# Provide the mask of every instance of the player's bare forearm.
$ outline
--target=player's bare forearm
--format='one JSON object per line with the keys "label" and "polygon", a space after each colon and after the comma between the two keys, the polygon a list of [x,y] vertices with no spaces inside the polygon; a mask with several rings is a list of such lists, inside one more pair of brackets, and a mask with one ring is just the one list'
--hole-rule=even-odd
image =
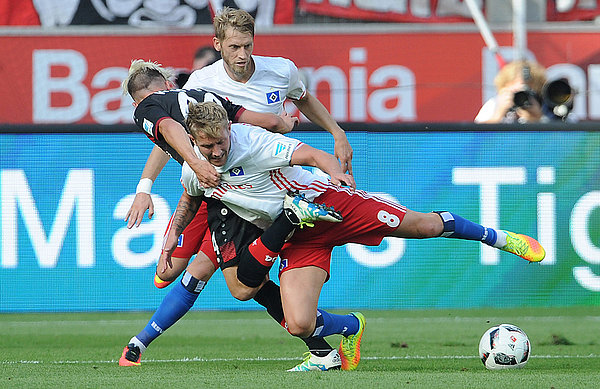
{"label": "player's bare forearm", "polygon": [[352,163],[353,151],[344,131],[332,117],[322,103],[318,99],[308,92],[307,92],[303,99],[293,101],[298,108],[309,120],[330,132],[335,141],[335,157],[339,159],[343,171],[352,174]]}
{"label": "player's bare forearm", "polygon": [[220,177],[212,165],[206,161],[201,160],[196,154],[191,143],[189,135],[181,124],[170,118],[165,118],[160,122],[159,131],[167,142],[190,166],[196,174],[201,184],[205,187],[213,187],[219,184]]}
{"label": "player's bare forearm", "polygon": [[155,145],[152,150],[148,158],[143,170],[142,174],[142,178],[148,178],[154,181],[162,170],[170,158],[161,148]]}
{"label": "player's bare forearm", "polygon": [[312,166],[320,169],[331,177],[331,182],[336,185],[346,185],[355,189],[356,185],[354,179],[350,174],[345,174],[338,160],[332,155],[321,150],[317,149],[305,144],[303,144],[296,149],[292,155],[290,163],[292,165]]}
{"label": "player's bare forearm", "polygon": [[278,115],[271,113],[263,113],[247,110],[245,110],[239,117],[239,121],[242,122],[247,123],[264,128],[272,132],[280,133],[284,134],[290,132],[299,120],[286,114]]}
{"label": "player's bare forearm", "polygon": [[202,198],[197,196],[192,196],[185,192],[184,192],[181,197],[174,214],[169,232],[169,235],[173,235],[177,238],[190,223],[196,214],[202,202]]}

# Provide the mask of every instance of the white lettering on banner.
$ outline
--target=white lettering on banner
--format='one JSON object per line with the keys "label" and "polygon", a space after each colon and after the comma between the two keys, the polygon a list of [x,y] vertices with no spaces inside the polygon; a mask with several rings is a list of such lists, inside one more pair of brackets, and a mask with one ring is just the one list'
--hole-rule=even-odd
{"label": "white lettering on banner", "polygon": [[[83,118],[88,109],[89,93],[87,89],[82,83],[87,73],[87,62],[85,57],[80,53],[74,50],[33,50],[33,57],[33,119],[34,123],[45,122],[65,123],[78,121]],[[59,92],[68,94],[72,100],[71,105],[64,107],[51,107],[51,94]],[[69,73],[68,77],[51,77],[51,69],[54,65],[68,67]]]}
{"label": "white lettering on banner", "polygon": [[[415,75],[409,68],[398,65],[388,65],[375,69],[369,77],[365,66],[352,66],[349,71],[349,80],[341,68],[330,66],[324,66],[317,69],[308,67],[301,69],[307,76],[310,81],[310,92],[318,97],[319,84],[326,83],[330,90],[330,112],[333,118],[339,121],[366,121],[367,113],[375,120],[381,122],[391,122],[400,120],[411,121],[416,119]],[[367,57],[366,48],[351,48],[349,52],[350,63],[360,65],[366,63]],[[388,101],[397,103],[391,108],[387,106]],[[292,106],[286,105],[286,110],[291,113]],[[369,96],[367,92],[372,88],[376,89]],[[391,80],[395,85],[385,88]],[[350,116],[348,116],[348,108],[350,104]]]}
{"label": "white lettering on banner", "polygon": [[[128,72],[127,68],[111,67],[100,70],[92,79],[90,87],[95,88],[105,88],[111,83],[115,83],[115,88],[102,90],[90,99],[90,92],[83,82],[87,74],[88,66],[85,56],[76,50],[33,50],[33,98],[33,123],[70,123],[80,121],[90,110],[90,114],[95,121],[102,124],[112,124],[122,122],[131,122],[134,108],[131,104],[131,98],[122,94],[120,83],[126,76]],[[53,93],[65,93],[71,98],[71,104],[63,107],[53,107],[51,97]],[[52,77],[51,68],[57,66],[67,67],[69,74],[65,77]],[[110,102],[118,102],[119,108],[110,110],[108,106]]]}
{"label": "white lettering on banner", "polygon": [[[584,195],[578,200],[573,209],[570,222],[570,232],[573,248],[582,259],[589,264],[600,265],[600,248],[594,245],[589,236],[589,220],[593,211],[600,208],[600,191],[593,191]],[[573,274],[576,281],[584,288],[593,291],[600,292],[600,276],[595,275],[590,267],[584,266],[573,268]]]}
{"label": "white lettering on banner", "polygon": [[[144,268],[157,262],[161,252],[165,228],[168,224],[171,215],[171,211],[169,206],[165,199],[158,195],[152,193],[152,200],[154,204],[154,215],[152,219],[141,223],[139,227],[130,229],[126,227],[121,228],[114,234],[112,242],[112,256],[118,264],[125,268]],[[120,220],[124,219],[135,197],[135,193],[122,198],[115,207],[113,214],[113,218]],[[148,251],[139,253],[132,251],[129,246],[130,242],[134,239],[149,235],[153,236],[153,245]]]}
{"label": "white lettering on banner", "polygon": [[77,205],[76,221],[77,241],[77,266],[82,268],[93,267],[95,263],[94,194],[93,195],[94,181],[93,170],[85,169],[74,169],[69,171],[65,183],[53,224],[48,238],[43,226],[30,188],[23,170],[15,170],[8,169],[0,171],[0,194],[2,233],[1,268],[16,268],[18,264],[18,253],[19,235],[17,229],[17,209],[19,209],[23,218],[23,222],[30,238],[32,246],[39,264],[41,268],[56,268],[57,261],[76,205]]}
{"label": "white lettering on banner", "polygon": [[[401,259],[405,251],[405,240],[401,238],[388,237],[383,239],[381,246],[387,247],[381,251],[373,251],[366,246],[358,244],[350,243],[344,246],[348,255],[356,262],[363,266],[371,268],[379,268],[392,266]],[[395,202],[399,202],[394,197],[387,193],[371,192],[373,195]],[[385,217],[384,223],[390,222],[391,218]],[[393,217],[398,224],[400,220]],[[381,219],[381,214],[377,214],[380,221]]]}
{"label": "white lettering on banner", "polygon": [[[540,192],[537,196],[537,220],[538,240],[542,246],[546,251],[546,255],[544,259],[541,263],[543,265],[554,265],[556,262],[556,196],[554,193]],[[537,183],[543,185],[553,185],[555,182],[555,171],[553,167],[544,166],[537,169]]]}
{"label": "white lettering on banner", "polygon": [[[498,187],[501,185],[524,185],[526,182],[526,169],[523,167],[457,167],[452,169],[452,182],[456,185],[480,185],[480,218],[479,223],[487,227],[499,229],[499,216]],[[481,245],[481,264],[486,265],[495,265],[499,263],[499,250],[486,245]]]}
{"label": "white lettering on banner", "polygon": [[[121,81],[125,79],[128,73],[127,69],[119,67],[111,67],[103,69],[96,74],[92,80],[91,84],[92,88],[102,89],[107,87],[111,82],[116,83],[117,87],[100,91],[92,98],[90,106],[90,114],[95,121],[101,124],[111,124],[131,121],[132,113],[131,99],[127,96],[123,95],[123,91],[120,85]],[[115,110],[108,109],[109,102],[119,101],[119,108]]]}

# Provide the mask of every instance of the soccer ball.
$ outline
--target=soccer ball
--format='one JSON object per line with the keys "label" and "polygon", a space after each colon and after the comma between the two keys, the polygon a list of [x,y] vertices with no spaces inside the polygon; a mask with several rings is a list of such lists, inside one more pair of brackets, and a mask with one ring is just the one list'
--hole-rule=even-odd
{"label": "soccer ball", "polygon": [[483,335],[479,344],[479,355],[484,365],[487,369],[494,370],[510,368],[521,368],[527,363],[531,352],[531,346],[528,338],[524,331],[512,324],[501,324],[488,329]]}

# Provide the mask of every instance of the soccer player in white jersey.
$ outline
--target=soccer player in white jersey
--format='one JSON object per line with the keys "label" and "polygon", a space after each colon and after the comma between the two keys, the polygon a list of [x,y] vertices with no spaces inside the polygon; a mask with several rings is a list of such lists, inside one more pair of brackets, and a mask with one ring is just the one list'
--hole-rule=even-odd
{"label": "soccer player in white jersey", "polygon": [[[169,80],[169,71],[154,63],[135,59],[130,66],[127,79],[123,83],[124,91],[133,98],[136,109],[134,113],[135,123],[143,133],[164,152],[181,164],[185,161],[196,169],[209,163],[199,159],[193,149],[189,136],[186,132],[184,120],[187,115],[187,101],[217,101],[224,106],[228,113],[228,118],[233,121],[244,121],[284,132],[291,131],[297,119],[287,116],[282,118],[272,113],[261,113],[250,111],[239,105],[234,104],[215,94],[199,89],[188,90],[172,89]],[[193,244],[182,245],[176,249],[177,255],[182,256],[182,250],[187,253],[188,258],[197,253],[196,259],[187,269],[180,282],[171,289],[147,324],[126,346],[119,361],[120,366],[135,366],[141,363],[141,355],[152,342],[178,320],[192,307],[204,286],[219,266],[208,231],[207,216],[207,207],[203,206],[196,214],[195,223],[185,230],[186,241],[192,240]],[[252,297],[280,324],[284,323],[284,317],[278,285],[268,280]],[[323,339],[316,338],[304,340],[310,350],[324,350],[329,348],[327,355],[312,363],[311,367],[327,370],[341,366],[338,355]],[[281,232],[271,233],[275,238],[270,238],[267,230],[264,234],[266,240],[280,240],[279,235],[290,233],[295,227],[292,221],[294,215],[282,215],[280,222],[272,225]],[[176,278],[188,264],[177,261],[176,266],[160,273],[163,278]],[[302,205],[307,207],[309,219],[316,215],[319,220],[324,220],[318,211],[320,207],[304,201]],[[226,230],[237,231],[235,214],[231,211]],[[234,266],[238,262],[228,257],[228,266]],[[304,215],[295,217],[302,219],[308,215]],[[295,210],[303,215],[302,209]]]}
{"label": "soccer player in white jersey", "polygon": [[[173,218],[177,222],[167,234],[159,266],[166,266],[178,236],[202,202],[203,196],[218,199],[248,222],[260,227],[268,226],[282,210],[282,204],[289,190],[298,191],[309,199],[334,208],[344,219],[339,223],[318,223],[313,228],[297,230],[277,253],[261,246],[260,238],[250,244],[251,255],[244,258],[256,262],[250,266],[257,281],[261,281],[260,268],[266,274],[273,263],[272,258],[277,255],[281,258],[280,269],[281,296],[288,332],[301,338],[343,333],[340,349],[343,370],[354,370],[360,359],[360,344],[366,321],[362,315],[339,316],[324,314],[318,309],[318,299],[322,287],[329,277],[331,252],[333,247],[353,242],[369,245],[379,245],[384,237],[417,238],[445,237],[479,241],[488,245],[517,255],[531,262],[539,262],[546,256],[543,247],[533,238],[515,233],[487,228],[447,211],[424,213],[412,211],[401,205],[353,188],[353,178],[343,172],[335,157],[296,140],[268,132],[263,129],[245,124],[231,124],[224,109],[214,102],[191,104],[186,123],[188,130],[194,138],[198,157],[203,157],[214,166],[221,175],[221,183],[215,188],[204,188],[192,170],[184,164],[181,181],[185,188]],[[239,281],[251,289],[257,286],[240,278],[243,263],[241,259],[236,274],[231,268],[222,270],[229,287],[241,288]],[[304,170],[300,165],[317,167],[331,176],[329,181]],[[339,186],[346,183],[351,188]]]}
{"label": "soccer player in white jersey", "polygon": [[[215,30],[214,47],[221,52],[222,60],[192,73],[184,88],[201,88],[226,98],[234,103],[259,112],[269,112],[284,115],[284,101],[289,98],[309,120],[330,132],[335,141],[334,153],[345,170],[352,174],[352,149],[343,131],[320,101],[307,91],[305,85],[300,81],[297,68],[293,62],[284,58],[253,56],[254,18],[244,10],[226,8],[215,16],[213,25]],[[127,215],[128,227],[139,226],[146,211],[152,216],[153,206],[150,195],[151,185],[168,160],[168,156],[155,147],[147,162],[133,203]],[[163,288],[170,284],[183,270],[196,249],[200,247],[201,236],[193,236],[192,232],[202,230],[204,221],[202,217],[197,217],[183,233],[182,243],[173,255],[176,266],[167,273],[156,274],[154,280],[156,287]],[[330,355],[331,362],[326,365],[335,368],[340,365],[334,362],[338,358],[330,352],[334,350],[325,342],[317,342],[310,348],[315,357],[311,362],[322,364],[320,358]],[[205,187],[218,185],[219,176],[214,169],[208,168],[203,171],[197,171],[198,178]],[[199,268],[211,268],[207,257],[199,254],[191,264]]]}

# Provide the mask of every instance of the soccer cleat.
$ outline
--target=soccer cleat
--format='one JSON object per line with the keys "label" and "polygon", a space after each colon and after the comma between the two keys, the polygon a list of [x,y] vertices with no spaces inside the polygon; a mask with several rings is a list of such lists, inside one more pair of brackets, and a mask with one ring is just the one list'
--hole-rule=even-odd
{"label": "soccer cleat", "polygon": [[359,312],[352,312],[351,314],[355,316],[359,321],[359,328],[356,334],[351,335],[342,338],[339,349],[339,353],[341,358],[341,370],[355,370],[360,361],[360,351],[361,341],[366,325],[366,320],[363,314]]}
{"label": "soccer cleat", "polygon": [[154,281],[155,288],[156,287],[160,289],[164,288],[171,284],[174,281],[165,281],[160,278],[157,274],[155,274]]}
{"label": "soccer cleat", "polygon": [[526,235],[511,233],[513,232],[504,231],[507,235],[506,239],[507,243],[500,249],[514,254],[530,262],[539,262],[543,260],[545,256],[545,251],[538,241]]}
{"label": "soccer cleat", "polygon": [[343,219],[340,213],[331,208],[324,205],[315,203],[310,201],[305,198],[304,194],[292,193],[287,193],[284,200],[284,205],[283,207],[285,214],[292,223],[301,227],[302,229],[305,225],[313,228],[315,220],[316,221],[341,222]]}
{"label": "soccer cleat", "polygon": [[341,366],[341,361],[340,356],[337,350],[332,350],[329,354],[323,357],[319,357],[309,352],[305,352],[303,362],[292,368],[288,370],[288,372],[301,371],[318,371],[339,370]]}
{"label": "soccer cleat", "polygon": [[124,349],[122,355],[119,360],[119,366],[137,366],[141,365],[141,353],[140,348],[133,343],[129,343]]}

